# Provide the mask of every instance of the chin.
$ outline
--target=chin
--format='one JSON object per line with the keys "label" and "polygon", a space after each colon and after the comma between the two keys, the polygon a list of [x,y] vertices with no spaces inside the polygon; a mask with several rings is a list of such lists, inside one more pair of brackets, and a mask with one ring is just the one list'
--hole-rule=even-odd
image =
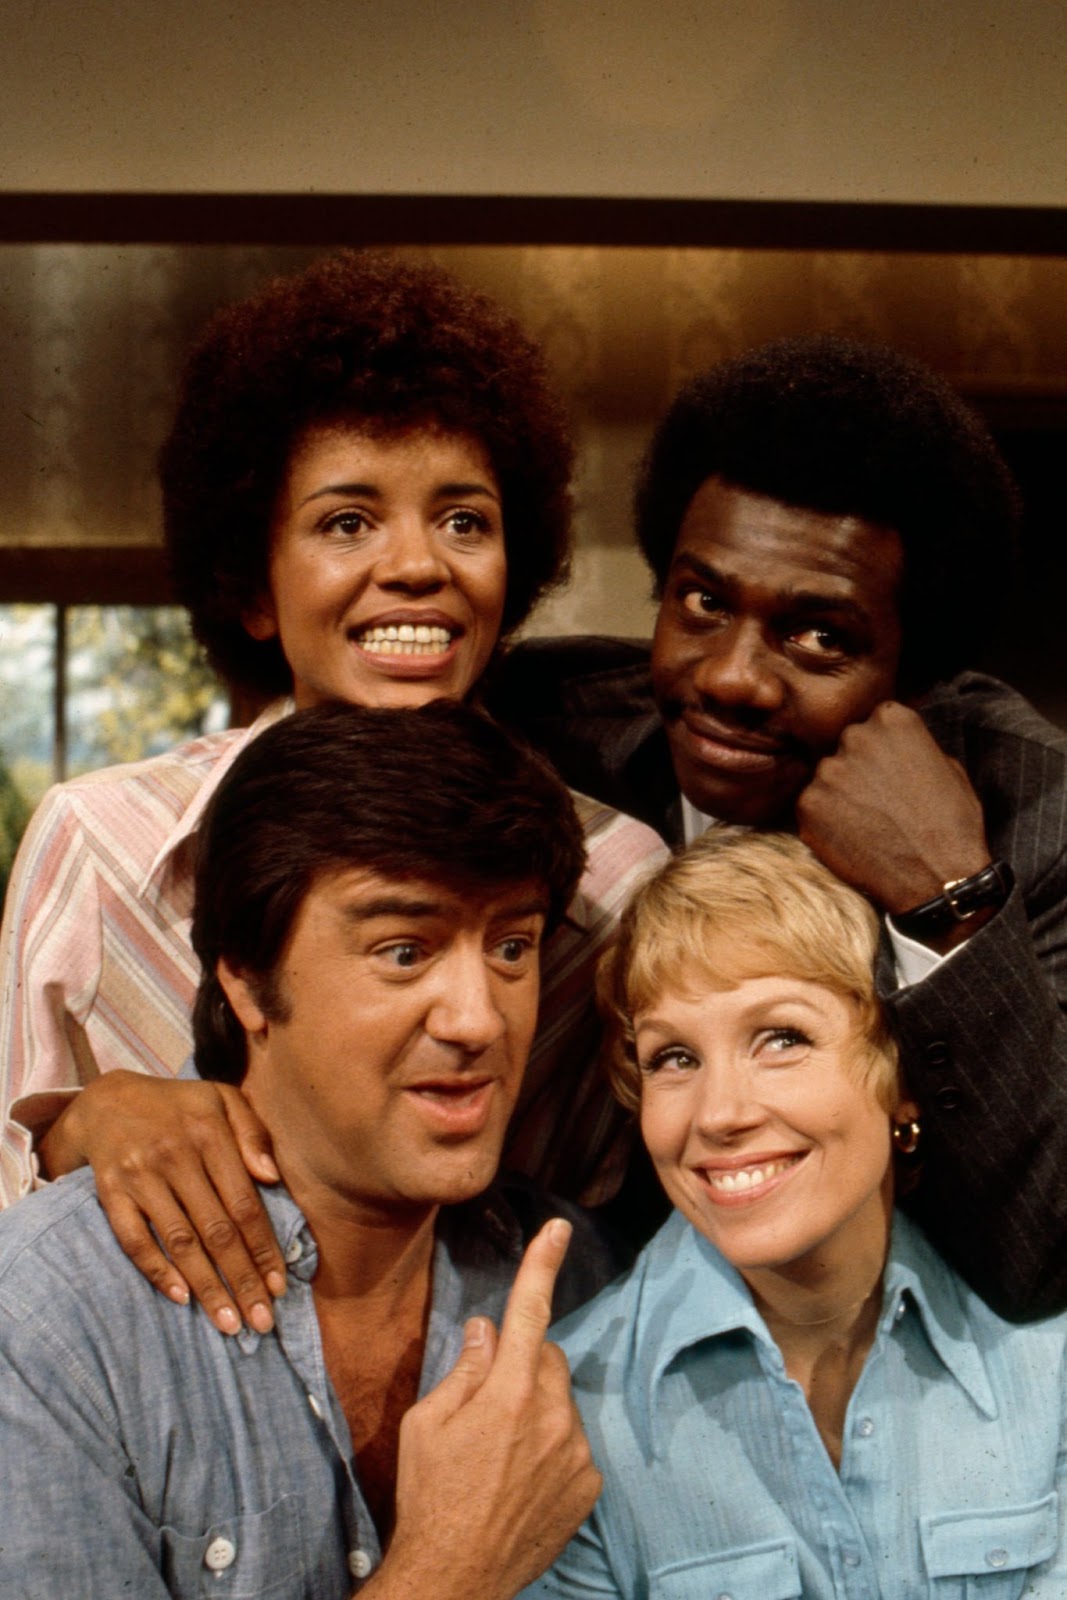
{"label": "chin", "polygon": [[497,1175],[499,1164],[499,1156],[493,1160],[484,1162],[474,1159],[446,1175],[442,1174],[438,1188],[437,1203],[444,1205],[462,1204],[477,1197],[490,1187]]}

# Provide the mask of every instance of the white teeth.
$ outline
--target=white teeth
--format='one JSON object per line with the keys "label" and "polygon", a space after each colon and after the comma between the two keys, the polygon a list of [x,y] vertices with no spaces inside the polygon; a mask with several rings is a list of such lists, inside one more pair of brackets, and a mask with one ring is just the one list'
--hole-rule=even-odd
{"label": "white teeth", "polygon": [[385,655],[432,655],[441,653],[450,647],[452,636],[448,629],[437,625],[414,624],[401,624],[372,627],[355,636],[357,642],[364,650]]}
{"label": "white teeth", "polygon": [[706,1180],[713,1189],[728,1193],[747,1191],[765,1182],[782,1172],[795,1163],[795,1157],[777,1159],[765,1165],[741,1169],[730,1172],[705,1172]]}

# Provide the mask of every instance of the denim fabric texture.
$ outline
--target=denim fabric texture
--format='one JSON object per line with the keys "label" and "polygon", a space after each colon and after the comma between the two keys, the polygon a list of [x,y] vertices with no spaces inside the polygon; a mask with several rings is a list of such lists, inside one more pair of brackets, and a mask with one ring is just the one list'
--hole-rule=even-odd
{"label": "denim fabric texture", "polygon": [[[311,1285],[318,1261],[315,1242],[300,1211],[284,1188],[260,1190],[289,1266],[289,1291],[276,1305],[276,1332],[223,1338],[196,1306],[180,1307],[159,1296],[122,1255],[97,1200],[90,1174],[80,1171],[25,1199],[0,1216],[0,1594],[7,1600],[150,1600],[207,1596],[221,1600],[346,1600],[381,1562],[379,1538],[361,1494],[348,1428],[326,1374]],[[461,1347],[464,1320],[475,1313],[499,1319],[527,1237],[547,1215],[576,1216],[575,1208],[551,1204],[521,1180],[440,1215],[434,1256],[432,1297],[420,1389],[425,1394],[449,1371]],[[570,1309],[608,1281],[623,1263],[580,1216],[556,1305]]]}

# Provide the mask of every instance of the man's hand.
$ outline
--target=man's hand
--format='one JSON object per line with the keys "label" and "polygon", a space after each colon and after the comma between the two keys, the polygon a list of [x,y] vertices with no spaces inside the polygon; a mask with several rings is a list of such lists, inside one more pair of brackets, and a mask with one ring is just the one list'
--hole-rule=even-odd
{"label": "man's hand", "polygon": [[[798,835],[835,874],[861,890],[890,915],[905,912],[939,894],[947,881],[965,878],[983,870],[991,862],[981,805],[962,767],[942,752],[916,711],[896,702],[885,702],[864,721],[845,729],[836,753],[823,759],[797,802]],[[977,929],[989,916],[982,913],[951,931],[935,948],[948,948]]]}
{"label": "man's hand", "polygon": [[237,1333],[243,1320],[262,1333],[272,1328],[271,1296],[285,1292],[285,1264],[250,1174],[261,1182],[278,1181],[268,1134],[240,1091],[229,1085],[155,1078],[117,1069],[86,1085],[38,1143],[43,1170],[53,1178],[88,1162],[93,1168],[99,1198],[122,1249],[161,1293],[184,1305],[192,1292],[223,1333]]}
{"label": "man's hand", "polygon": [[571,1394],[567,1362],[558,1347],[545,1343],[554,1283],[569,1241],[570,1224],[554,1218],[531,1241],[513,1285],[499,1338],[486,1318],[476,1318],[467,1324],[465,1346],[452,1372],[405,1416],[400,1432],[395,1532],[384,1563],[362,1594],[380,1600],[417,1595],[432,1600],[510,1600],[552,1562],[595,1504],[601,1485]]}

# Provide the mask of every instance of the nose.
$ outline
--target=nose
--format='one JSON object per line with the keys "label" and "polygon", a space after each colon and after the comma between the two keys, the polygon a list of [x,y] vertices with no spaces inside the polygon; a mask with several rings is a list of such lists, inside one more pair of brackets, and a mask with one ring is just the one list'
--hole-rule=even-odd
{"label": "nose", "polygon": [[759,623],[753,618],[732,619],[724,628],[705,638],[703,652],[693,674],[694,686],[699,694],[724,706],[772,711],[780,706],[783,696],[783,685],[773,649],[764,637]]}
{"label": "nose", "polygon": [[420,517],[412,516],[397,520],[389,531],[389,536],[376,565],[376,578],[381,587],[421,593],[431,592],[444,586],[448,582],[449,570],[436,541],[434,529]]}
{"label": "nose", "polygon": [[735,1138],[759,1126],[765,1118],[762,1108],[753,1096],[750,1075],[743,1062],[722,1061],[708,1064],[702,1075],[701,1091],[693,1124],[702,1137],[715,1144],[728,1144]]}
{"label": "nose", "polygon": [[500,1040],[505,1033],[505,1020],[496,998],[493,978],[479,943],[478,949],[457,950],[440,966],[437,995],[427,1017],[427,1031],[440,1042],[453,1045],[470,1054],[481,1053]]}

